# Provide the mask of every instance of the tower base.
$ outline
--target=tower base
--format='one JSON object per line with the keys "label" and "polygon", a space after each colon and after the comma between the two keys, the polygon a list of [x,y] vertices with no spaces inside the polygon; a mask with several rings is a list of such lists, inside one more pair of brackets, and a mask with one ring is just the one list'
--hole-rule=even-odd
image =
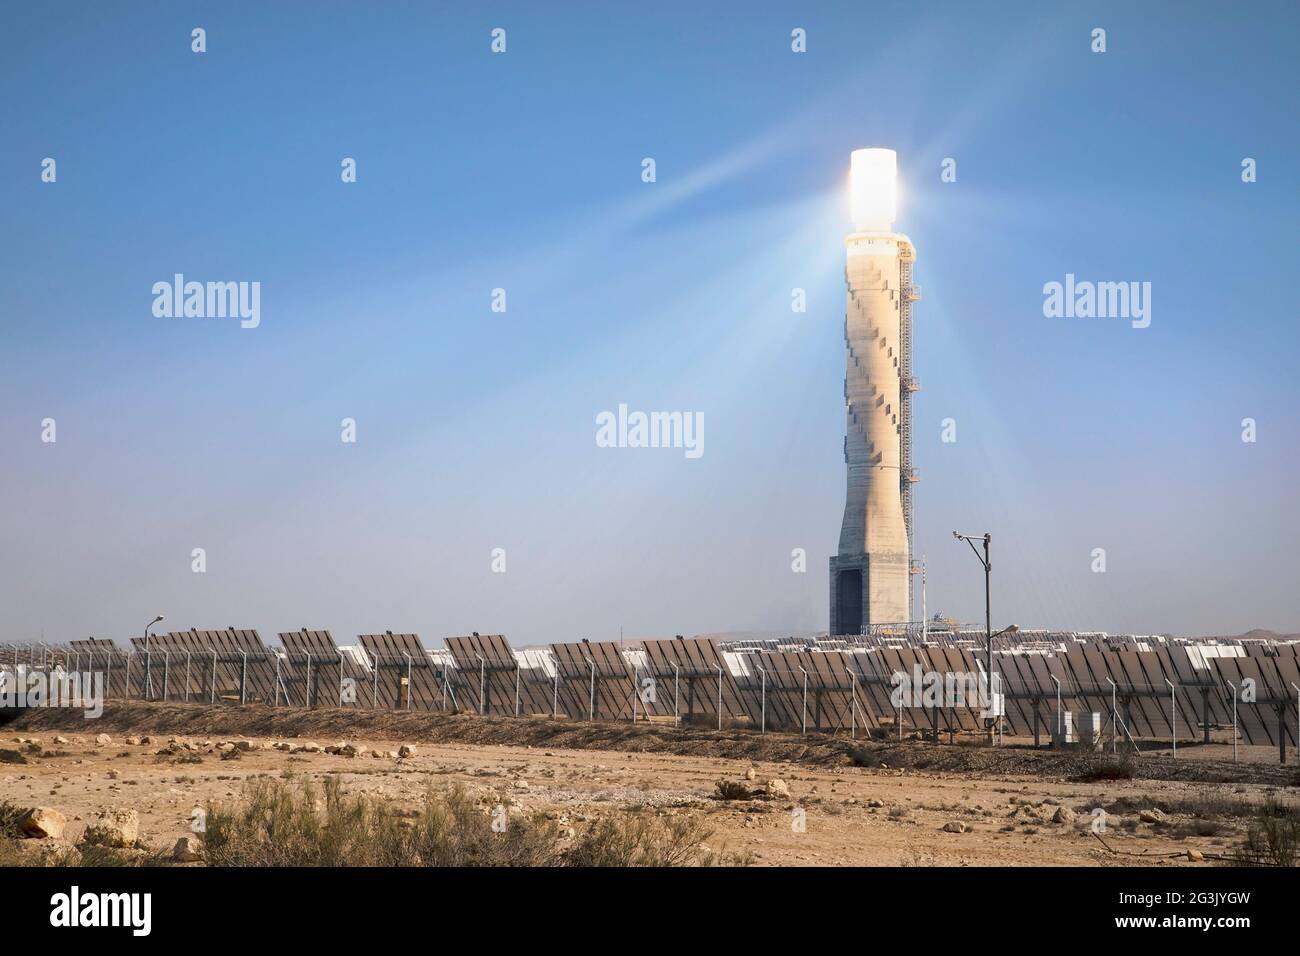
{"label": "tower base", "polygon": [[[838,555],[829,559],[830,617],[829,636],[861,634],[867,625],[905,623],[909,617],[907,608],[900,603],[907,592],[908,572],[906,555],[861,555]],[[889,600],[890,596],[898,598],[892,604]]]}

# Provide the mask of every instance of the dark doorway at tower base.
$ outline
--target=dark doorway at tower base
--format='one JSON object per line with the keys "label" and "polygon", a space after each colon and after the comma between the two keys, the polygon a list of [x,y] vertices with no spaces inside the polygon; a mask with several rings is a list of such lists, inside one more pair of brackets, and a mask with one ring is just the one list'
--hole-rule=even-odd
{"label": "dark doorway at tower base", "polygon": [[857,634],[861,631],[863,620],[863,600],[862,573],[861,569],[846,569],[838,572],[836,593],[837,603],[837,622],[836,634]]}

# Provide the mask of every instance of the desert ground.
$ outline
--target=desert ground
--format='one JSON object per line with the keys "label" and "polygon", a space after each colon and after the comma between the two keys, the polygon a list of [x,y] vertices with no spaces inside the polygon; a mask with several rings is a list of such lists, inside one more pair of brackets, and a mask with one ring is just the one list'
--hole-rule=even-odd
{"label": "desert ground", "polygon": [[[1011,744],[995,752],[972,741],[953,745],[919,741],[856,741],[777,734],[563,724],[544,720],[368,714],[132,703],[109,707],[101,720],[85,721],[76,714],[33,710],[0,727],[0,804],[53,808],[66,817],[68,842],[107,811],[136,810],[141,842],[165,850],[189,834],[193,808],[237,799],[246,780],[258,776],[319,780],[337,774],[346,789],[414,805],[428,789],[462,785],[488,812],[502,804],[515,813],[541,812],[565,827],[579,827],[608,814],[703,815],[713,832],[707,843],[763,866],[836,866],[1211,865],[1229,853],[1248,823],[1248,808],[1273,795],[1289,801],[1297,796],[1295,768],[1267,764],[1265,754],[1242,754],[1256,760],[1233,765],[1230,746],[1182,747],[1176,760],[1165,750],[1132,758],[1133,779],[1083,780],[1110,758],[1041,752]],[[1103,833],[1094,834],[1095,808],[1105,810]],[[719,782],[738,785],[731,799],[721,799]]]}

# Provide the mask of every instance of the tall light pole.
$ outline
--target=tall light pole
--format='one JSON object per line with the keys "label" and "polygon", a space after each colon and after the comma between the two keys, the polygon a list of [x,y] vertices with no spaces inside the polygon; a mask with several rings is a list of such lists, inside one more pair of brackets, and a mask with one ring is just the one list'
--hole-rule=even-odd
{"label": "tall light pole", "polygon": [[151,662],[150,639],[150,629],[156,624],[164,620],[163,615],[157,615],[146,627],[144,633],[146,657],[146,692],[149,698],[152,699]]}
{"label": "tall light pole", "polygon": [[[987,533],[981,536],[968,536],[954,530],[953,535],[955,539],[967,542],[983,567],[985,575],[986,609],[986,659],[990,688],[992,684],[993,652],[992,643],[990,591],[990,582],[991,566],[989,554],[991,535]],[[982,557],[975,543],[977,540],[982,541],[983,549]]]}

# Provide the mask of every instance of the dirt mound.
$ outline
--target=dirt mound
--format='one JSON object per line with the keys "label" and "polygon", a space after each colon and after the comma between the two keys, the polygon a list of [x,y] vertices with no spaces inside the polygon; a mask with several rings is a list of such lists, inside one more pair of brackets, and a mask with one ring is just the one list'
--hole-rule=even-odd
{"label": "dirt mound", "polygon": [[[1113,759],[1102,755],[1060,753],[1021,747],[937,746],[931,743],[850,740],[846,735],[759,734],[749,730],[717,731],[657,724],[583,723],[543,718],[514,718],[405,712],[148,702],[116,701],[108,703],[93,730],[192,736],[252,736],[290,739],[295,737],[541,747],[655,753],[754,761],[787,762],[813,767],[853,766],[921,770],[932,773],[973,774],[1071,780],[1094,774],[1101,763]],[[1175,760],[1153,756],[1131,760],[1134,779],[1288,785],[1294,779],[1293,768],[1203,760]],[[52,708],[22,712],[6,729],[16,731],[90,730],[80,711]]]}

